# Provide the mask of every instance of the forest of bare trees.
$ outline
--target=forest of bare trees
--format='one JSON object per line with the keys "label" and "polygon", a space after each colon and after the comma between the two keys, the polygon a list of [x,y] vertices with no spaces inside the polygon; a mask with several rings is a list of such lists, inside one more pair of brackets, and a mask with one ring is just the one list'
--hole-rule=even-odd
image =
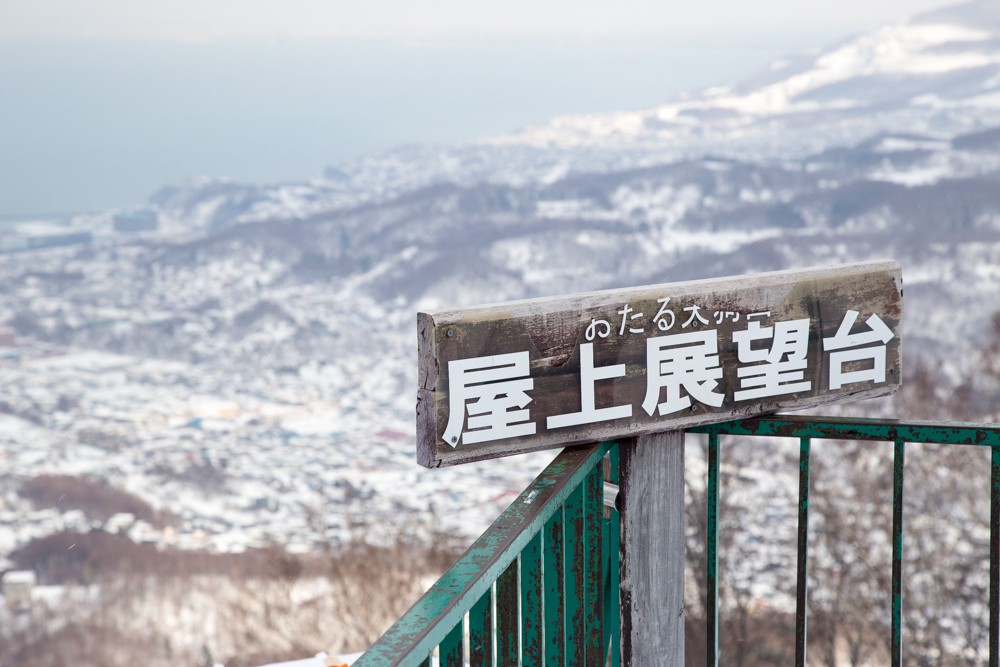
{"label": "forest of bare trees", "polygon": [[456,559],[458,552],[454,536],[437,535],[430,545],[402,537],[393,545],[372,545],[363,539],[324,554],[294,555],[277,546],[236,555],[172,550],[158,551],[151,545],[134,544],[127,536],[94,531],[85,534],[66,532],[35,541],[12,556],[19,565],[41,571],[41,583],[62,584],[55,597],[39,586],[30,608],[0,610],[0,664],[5,666],[58,667],[71,664],[113,667],[141,664],[246,667],[310,656],[322,651],[332,654],[365,650]]}

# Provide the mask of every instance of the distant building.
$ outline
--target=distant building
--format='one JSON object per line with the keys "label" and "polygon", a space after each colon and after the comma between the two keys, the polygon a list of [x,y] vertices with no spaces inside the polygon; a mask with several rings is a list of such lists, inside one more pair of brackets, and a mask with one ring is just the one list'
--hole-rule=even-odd
{"label": "distant building", "polygon": [[11,228],[6,229],[0,236],[0,251],[9,252],[78,244],[89,244],[92,239],[91,231],[83,231],[66,226],[50,222],[41,221],[20,223]]}
{"label": "distant building", "polygon": [[3,576],[2,581],[2,591],[7,603],[8,607],[19,607],[28,605],[31,601],[34,587],[36,582],[35,572],[28,570],[7,571]]}
{"label": "distant building", "polygon": [[148,209],[142,209],[134,211],[128,212],[115,215],[113,221],[114,230],[120,232],[128,232],[155,231],[158,227],[158,216],[155,211]]}
{"label": "distant building", "polygon": [[136,522],[136,518],[134,514],[125,512],[120,512],[111,516],[104,524],[104,530],[109,533],[116,534],[126,530]]}
{"label": "distant building", "polygon": [[90,243],[92,239],[92,234],[88,231],[74,231],[76,232],[53,233],[45,233],[33,236],[26,237],[26,245],[27,249],[32,249]]}

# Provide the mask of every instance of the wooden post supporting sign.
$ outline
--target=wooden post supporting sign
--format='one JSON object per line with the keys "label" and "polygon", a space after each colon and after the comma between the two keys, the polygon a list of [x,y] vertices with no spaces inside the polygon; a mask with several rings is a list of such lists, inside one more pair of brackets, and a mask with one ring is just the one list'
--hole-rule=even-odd
{"label": "wooden post supporting sign", "polygon": [[684,435],[681,430],[637,437],[620,445],[620,509],[621,515],[620,596],[622,667],[683,667],[684,663]]}

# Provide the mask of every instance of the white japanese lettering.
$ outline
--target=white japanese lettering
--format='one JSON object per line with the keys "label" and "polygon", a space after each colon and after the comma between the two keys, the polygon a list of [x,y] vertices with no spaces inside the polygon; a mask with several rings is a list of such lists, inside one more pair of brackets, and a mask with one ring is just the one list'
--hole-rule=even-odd
{"label": "white japanese lettering", "polygon": [[[703,324],[709,324],[710,321],[701,316],[700,309],[697,305],[693,305],[682,309],[686,312],[691,312],[691,316],[689,318],[682,326],[682,328],[686,328],[693,323],[693,327],[697,327],[699,321]],[[698,321],[695,321],[696,317]]]}
{"label": "white japanese lettering", "polygon": [[622,320],[619,335],[620,336],[624,335],[624,333],[627,323],[627,315],[634,310],[627,304],[625,304],[622,310],[618,311],[618,314],[622,316]]}
{"label": "white japanese lettering", "polygon": [[[740,367],[736,372],[741,381],[741,391],[734,392],[734,400],[739,401],[811,390],[811,381],[803,381],[807,361],[809,318],[795,320],[778,322],[772,327],[761,328],[759,321],[750,321],[746,330],[733,332],[733,340],[738,346],[738,358],[741,363],[760,365]],[[772,339],[771,348],[752,349],[752,341]]]}
{"label": "white japanese lettering", "polygon": [[[609,322],[605,320],[596,320],[592,318],[592,322],[587,328],[585,332],[586,339],[590,341],[594,340],[595,335],[605,338],[610,334],[611,326]],[[597,330],[597,326],[603,326],[605,330],[601,331]]]}
{"label": "white japanese lettering", "polygon": [[[536,424],[529,421],[529,410],[523,409],[532,400],[525,392],[533,389],[533,379],[529,377],[529,352],[521,352],[449,361],[449,420],[442,438],[454,448],[460,443],[469,444],[535,434]],[[466,409],[468,409],[468,431],[463,433]],[[476,400],[466,406],[466,400]],[[511,411],[514,406],[521,409]]]}
{"label": "white japanese lettering", "polygon": [[[657,300],[657,302],[662,304],[656,315],[654,316],[653,321],[661,331],[667,331],[674,325],[675,319],[674,313],[666,309],[671,297],[665,297]],[[669,314],[669,324],[666,319]]]}
{"label": "white japanese lettering", "polygon": [[579,412],[547,417],[547,428],[552,429],[628,417],[632,416],[632,405],[626,405],[596,409],[595,404],[595,381],[625,376],[626,370],[625,363],[598,368],[594,368],[593,349],[593,343],[585,343],[580,345],[581,373],[581,404],[582,410]]}
{"label": "white japanese lettering", "polygon": [[[634,309],[626,303],[622,310],[618,311],[618,315],[622,315],[622,319],[619,336],[623,336],[627,325],[630,321],[643,317],[643,312],[635,313],[630,316],[629,315]],[[641,333],[645,330],[642,328],[636,328],[630,327],[629,329],[630,333]]]}
{"label": "white japanese lettering", "polygon": [[[838,389],[847,384],[871,380],[876,383],[885,382],[886,343],[893,338],[893,333],[877,315],[873,314],[866,322],[871,330],[854,334],[850,333],[859,315],[858,311],[848,310],[834,337],[823,339],[824,351],[843,350],[831,352],[830,357],[829,389]],[[873,364],[873,368],[843,372],[843,363],[871,359]],[[859,347],[878,342],[883,344],[870,347]]]}
{"label": "white japanese lettering", "polygon": [[[717,330],[708,330],[700,332],[695,332],[647,338],[647,388],[642,407],[651,417],[657,408],[661,416],[690,407],[692,397],[703,403],[716,407],[721,406],[725,395],[713,392],[722,376],[723,370],[719,365],[717,335]],[[658,404],[661,391],[666,388],[666,401]],[[682,385],[689,395],[681,396],[680,391]]]}

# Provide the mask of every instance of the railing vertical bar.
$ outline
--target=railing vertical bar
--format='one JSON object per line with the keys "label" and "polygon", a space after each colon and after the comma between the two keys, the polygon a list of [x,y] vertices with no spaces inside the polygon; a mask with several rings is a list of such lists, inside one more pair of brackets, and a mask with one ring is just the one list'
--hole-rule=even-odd
{"label": "railing vertical bar", "polygon": [[904,469],[904,441],[896,441],[894,445],[893,472],[892,569],[891,598],[891,667],[901,667],[902,661],[902,644],[901,631],[902,609],[902,548]]}
{"label": "railing vertical bar", "polygon": [[[604,506],[604,516],[601,522],[602,529],[601,534],[603,573],[602,586],[603,590],[601,615],[603,619],[603,626],[602,645],[606,653],[611,643],[611,631],[618,617],[612,618],[614,611],[611,590],[612,579],[611,578],[610,539],[611,517],[608,511],[610,508]],[[604,481],[610,481],[610,474],[606,468],[603,477]]]}
{"label": "railing vertical bar", "polygon": [[499,592],[498,581],[494,581],[492,585],[491,606],[491,619],[492,625],[490,629],[492,648],[493,653],[489,657],[491,667],[495,667],[499,664],[499,660],[498,625],[499,621],[498,610],[498,596]]}
{"label": "railing vertical bar", "polygon": [[564,505],[565,521],[565,581],[564,592],[566,604],[566,667],[580,667],[586,664],[584,648],[586,643],[584,581],[585,562],[584,525],[584,493],[586,482],[584,481],[571,493]]}
{"label": "railing vertical bar", "polygon": [[518,561],[516,558],[497,579],[496,607],[497,619],[496,629],[497,633],[497,667],[518,667],[519,657],[519,644],[518,639],[519,627]]}
{"label": "railing vertical bar", "polygon": [[464,667],[465,662],[463,652],[463,619],[451,630],[439,646],[439,663],[440,667]]}
{"label": "railing vertical bar", "polygon": [[493,663],[492,600],[492,589],[486,592],[472,607],[469,613],[469,661],[470,667],[492,667]]}
{"label": "railing vertical bar", "polygon": [[544,526],[543,531],[544,548],[543,553],[543,608],[545,621],[544,630],[545,649],[544,654],[546,667],[565,667],[565,599],[563,586],[564,578],[564,530],[563,509],[559,508]]}
{"label": "railing vertical bar", "polygon": [[719,486],[719,434],[709,434],[708,449],[707,512],[706,556],[707,560],[706,621],[707,667],[718,667],[719,640],[718,635],[718,512]]}
{"label": "railing vertical bar", "polygon": [[810,448],[811,442],[809,438],[800,438],[798,525],[796,611],[796,628],[795,663],[796,667],[806,667],[807,640],[808,592],[808,541],[810,474]]}
{"label": "railing vertical bar", "polygon": [[[605,520],[605,558],[604,625],[604,645],[610,653],[610,667],[619,667],[621,662],[620,633],[621,624],[620,613],[620,516],[616,509],[611,509],[609,518]],[[610,469],[607,481],[614,484],[619,484],[619,447],[616,443],[609,452]]]}
{"label": "railing vertical bar", "polygon": [[521,552],[521,661],[522,667],[541,667],[543,654],[542,616],[541,546],[541,534],[536,534]]}
{"label": "railing vertical bar", "polygon": [[604,510],[603,497],[603,461],[597,464],[585,480],[584,514],[585,534],[585,584],[584,588],[585,610],[585,663],[587,667],[604,667],[606,660],[603,641],[604,632],[603,627],[603,544],[602,535]]}
{"label": "railing vertical bar", "polygon": [[1000,667],[1000,445],[991,445],[991,503],[990,542],[990,597],[989,646],[989,667]]}

